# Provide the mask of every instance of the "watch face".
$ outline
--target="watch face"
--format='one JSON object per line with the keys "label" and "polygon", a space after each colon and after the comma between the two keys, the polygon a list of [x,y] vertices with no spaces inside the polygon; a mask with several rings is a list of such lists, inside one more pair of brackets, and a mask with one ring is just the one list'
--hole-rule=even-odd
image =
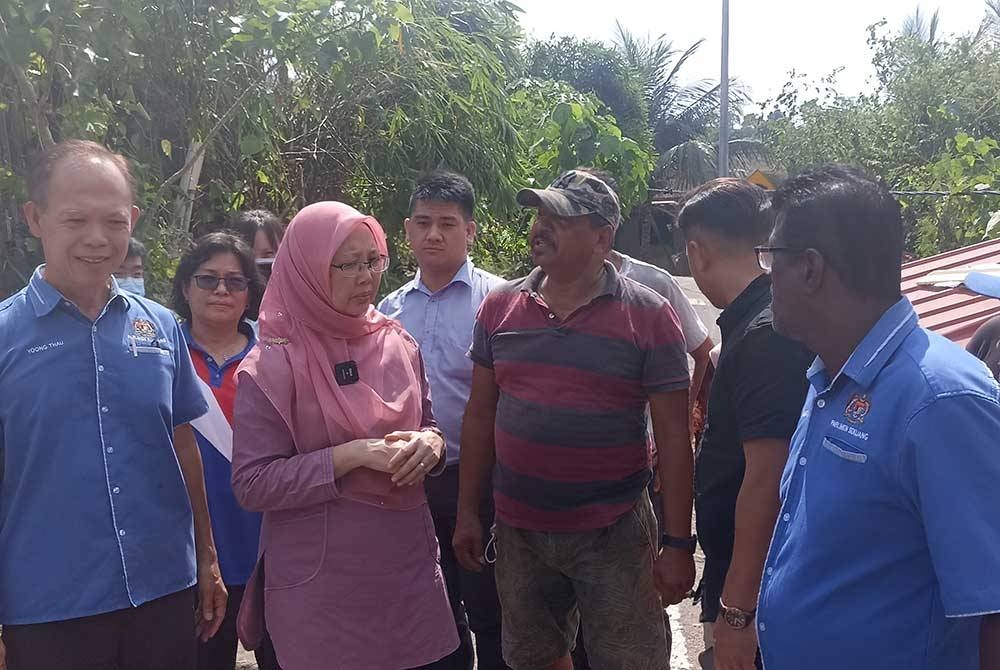
{"label": "watch face", "polygon": [[723,612],[724,619],[729,626],[735,629],[743,629],[748,625],[747,616],[743,612],[731,609],[728,609]]}

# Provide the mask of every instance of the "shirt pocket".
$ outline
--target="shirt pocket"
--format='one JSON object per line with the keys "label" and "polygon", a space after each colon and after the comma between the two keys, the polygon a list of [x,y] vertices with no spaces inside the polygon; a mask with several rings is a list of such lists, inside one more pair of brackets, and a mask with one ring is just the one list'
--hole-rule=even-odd
{"label": "shirt pocket", "polygon": [[273,515],[279,519],[269,525],[264,549],[267,555],[266,574],[266,590],[290,588],[307,584],[319,574],[325,558],[327,541],[327,510],[325,505],[317,512],[311,512],[304,516],[298,514],[294,516],[277,513]]}
{"label": "shirt pocket", "polygon": [[822,443],[823,448],[838,457],[846,461],[862,465],[868,462],[868,455],[857,448],[837,439],[829,437],[824,437]]}

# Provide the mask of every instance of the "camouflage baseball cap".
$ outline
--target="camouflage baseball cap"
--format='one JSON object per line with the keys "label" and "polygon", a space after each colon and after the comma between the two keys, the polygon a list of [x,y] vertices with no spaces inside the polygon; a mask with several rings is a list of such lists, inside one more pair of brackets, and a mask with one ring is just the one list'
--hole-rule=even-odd
{"label": "camouflage baseball cap", "polygon": [[597,214],[607,221],[616,230],[620,223],[621,213],[618,197],[606,183],[597,177],[586,172],[575,170],[571,170],[564,173],[545,189],[521,189],[517,195],[517,200],[520,205],[530,208],[544,208],[550,210],[559,216],[567,217]]}

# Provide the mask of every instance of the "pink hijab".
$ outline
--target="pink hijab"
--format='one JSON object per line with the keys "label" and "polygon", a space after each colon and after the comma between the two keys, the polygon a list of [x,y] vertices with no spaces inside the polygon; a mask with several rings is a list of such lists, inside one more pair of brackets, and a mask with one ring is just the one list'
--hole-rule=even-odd
{"label": "pink hijab", "polygon": [[[242,362],[238,373],[253,378],[286,423],[300,454],[362,438],[380,438],[394,430],[417,430],[421,427],[423,374],[416,344],[398,323],[379,313],[372,305],[363,316],[352,317],[337,311],[330,302],[330,261],[349,235],[363,225],[371,232],[380,254],[388,255],[385,235],[378,221],[340,202],[321,202],[304,207],[291,221],[278,251],[260,310],[260,342]],[[423,504],[422,487],[395,488],[388,475],[361,467],[338,481],[343,496],[384,507],[407,509]],[[335,378],[335,364],[351,361],[357,364],[360,381],[342,387]]]}

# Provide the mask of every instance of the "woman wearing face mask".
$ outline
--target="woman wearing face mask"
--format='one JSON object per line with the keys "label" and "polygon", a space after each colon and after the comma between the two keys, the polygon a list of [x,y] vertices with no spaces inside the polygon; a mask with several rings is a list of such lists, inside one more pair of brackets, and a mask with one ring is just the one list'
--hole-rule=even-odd
{"label": "woman wearing face mask", "polygon": [[[244,510],[237,503],[231,487],[232,411],[236,388],[236,369],[257,341],[245,318],[254,311],[263,291],[250,250],[238,237],[215,232],[202,238],[181,260],[176,271],[173,289],[174,309],[180,317],[196,372],[203,383],[210,409],[208,414],[193,423],[203,463],[207,496],[220,567],[229,595],[229,603],[224,621],[217,634],[198,648],[198,670],[234,670],[237,650],[236,617],[246,584],[256,563],[262,515]],[[278,667],[271,646],[265,642],[256,652],[259,670],[272,670]]]}
{"label": "woman wearing face mask", "polygon": [[240,367],[235,413],[233,485],[238,500],[248,509],[264,512],[260,561],[240,614],[240,635],[246,646],[255,647],[265,617],[281,666],[287,670],[396,670],[430,667],[458,647],[458,639],[438,561],[438,544],[421,482],[426,475],[441,471],[444,442],[434,424],[422,361],[413,338],[371,305],[388,262],[385,235],[377,221],[341,203],[326,202],[307,206],[291,222],[277,256],[261,310],[261,341]]}
{"label": "woman wearing face mask", "polygon": [[252,249],[258,269],[266,281],[270,275],[272,264],[284,234],[284,227],[280,219],[274,214],[267,210],[258,209],[254,210],[244,210],[237,213],[228,226],[231,231],[242,239]]}

